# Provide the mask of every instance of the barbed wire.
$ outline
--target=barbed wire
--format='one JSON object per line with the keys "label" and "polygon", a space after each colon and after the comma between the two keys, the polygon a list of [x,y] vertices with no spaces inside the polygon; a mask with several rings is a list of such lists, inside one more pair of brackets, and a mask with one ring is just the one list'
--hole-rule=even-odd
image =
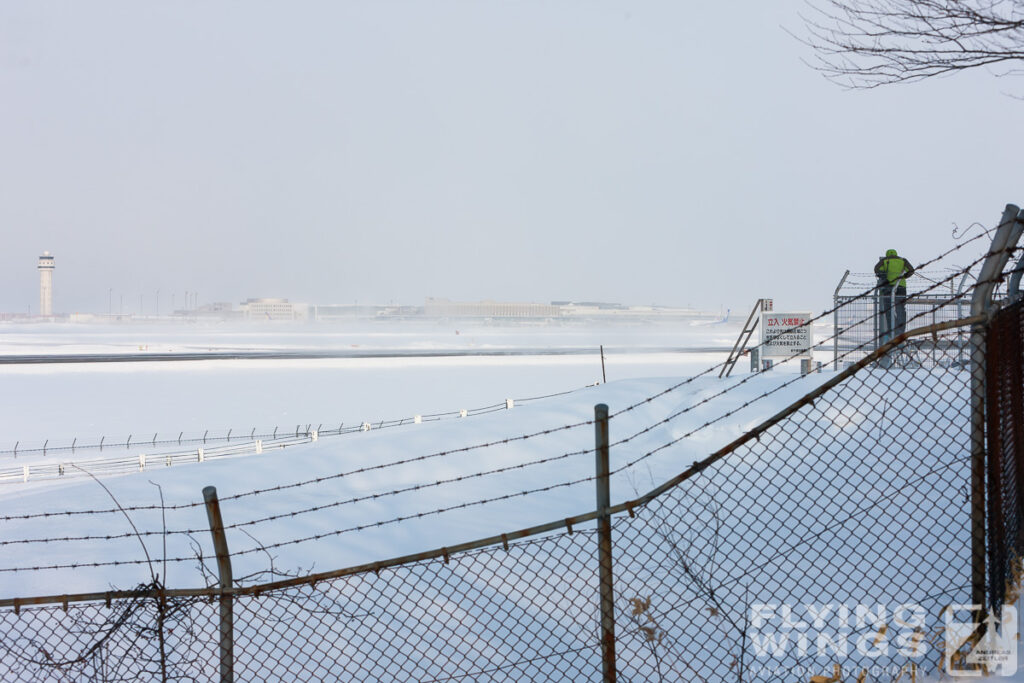
{"label": "barbed wire", "polygon": [[[722,362],[694,376],[688,378],[666,389],[610,415],[612,417],[635,409],[641,405],[651,402],[688,384],[703,376],[720,369],[724,366],[726,362]],[[847,301],[836,305],[809,319],[800,325],[789,329],[789,331],[811,326],[816,322],[823,320],[845,306],[849,305],[851,300],[870,297],[877,294],[880,288],[879,284],[862,291],[858,294],[849,296]],[[939,261],[984,236],[980,235],[955,246],[921,265],[923,267]],[[987,253],[974,261],[966,268],[960,269],[957,274],[961,275],[975,265],[983,261],[988,255]],[[813,347],[817,348],[832,339],[840,333],[834,331],[832,335],[824,339]],[[793,361],[795,357],[790,357],[779,362],[780,365]],[[751,349],[760,349],[765,344],[758,344]],[[861,322],[865,322],[871,318],[865,318]]]}
{"label": "barbed wire", "polygon": [[[671,414],[659,421],[647,426],[632,434],[611,443],[610,447],[623,445],[650,431],[715,400],[749,382],[754,381],[757,376],[753,374],[745,377],[716,393],[710,395],[699,401]],[[756,403],[804,379],[798,375],[758,395],[739,406],[701,425],[660,449],[694,435],[700,431],[719,422]],[[842,353],[838,358],[841,359],[868,348],[872,343],[877,341],[882,337],[878,336]],[[813,345],[811,349],[816,349],[833,340],[838,332]],[[654,453],[648,454],[616,471],[616,473],[632,466]],[[614,413],[611,418],[636,408],[638,404]],[[909,317],[911,321],[928,314],[929,310]],[[792,358],[785,358],[779,365],[792,361]],[[949,277],[953,278],[962,273],[958,272]],[[866,322],[870,317],[855,323]],[[985,258],[980,256],[979,262]]]}
{"label": "barbed wire", "polygon": [[[390,525],[517,498],[556,490],[594,481],[597,475],[588,476],[535,488],[452,505],[433,510],[397,516],[392,518],[268,544],[262,544],[232,553],[233,557],[272,550],[280,548]],[[117,560],[102,562],[58,564],[0,568],[0,573],[122,566],[152,564],[148,560]],[[922,474],[918,480],[950,468],[964,459],[960,458]],[[162,558],[160,562],[177,563],[196,560],[195,556]],[[157,535],[164,532],[140,532],[111,536],[117,538]],[[209,529],[176,530],[170,533],[189,534],[202,533]],[[805,542],[821,536],[826,530],[801,538],[799,542]],[[856,511],[861,513],[881,503],[880,499]],[[654,450],[658,451],[678,443],[679,439],[674,439]],[[830,527],[834,528],[855,516],[851,514]],[[246,526],[249,522],[230,525],[225,525],[225,529]],[[774,560],[774,556],[762,564],[762,568]],[[893,496],[904,491],[902,487],[893,492]],[[616,474],[626,468],[622,467],[610,472]],[[335,505],[327,504],[316,509],[324,509]],[[104,536],[88,540],[105,540]],[[17,542],[4,542],[0,545],[9,545]],[[749,571],[736,579],[748,576]],[[285,513],[284,517],[293,516]],[[573,533],[570,525],[569,532]]]}
{"label": "barbed wire", "polygon": [[[591,447],[558,455],[425,484],[418,484],[389,491],[370,494],[293,511],[225,525],[225,529],[240,528],[365,501],[378,499],[483,477],[556,461],[592,452]],[[277,543],[234,553],[239,555],[301,543],[444,513],[568,487],[595,480],[593,475],[586,477],[532,489],[450,506],[426,512],[421,512]],[[0,546],[90,541],[105,541],[134,537],[145,537],[163,535],[191,535],[203,533],[208,529],[190,529],[153,531],[139,531],[132,533],[10,540],[0,541]],[[773,394],[800,379],[796,377],[725,413],[655,448],[611,471],[612,475],[620,474],[659,452],[671,447],[704,429],[733,415],[759,400]],[[614,447],[628,442],[660,425],[665,424],[695,407],[689,407],[610,445]],[[1,572],[24,571],[30,568],[5,568]],[[40,569],[65,569],[66,565],[44,566]],[[173,562],[184,561],[191,558],[168,558]],[[356,471],[370,471],[372,467]]]}
{"label": "barbed wire", "polygon": [[[733,409],[724,413],[713,419],[659,447],[650,451],[614,470],[613,475],[633,467],[637,464],[663,450],[685,439],[693,436],[700,431],[725,419],[737,413],[759,401],[776,393],[803,379],[800,375],[780,384]],[[695,404],[677,412],[625,439],[611,444],[611,446],[621,445],[644,433],[651,431],[659,426],[667,424],[672,420],[689,411],[699,404]],[[844,353],[840,358],[857,352],[868,346],[870,342],[865,343]],[[908,318],[908,322],[928,314],[927,310]],[[705,399],[705,403],[714,398],[720,397],[722,392]],[[739,384],[749,381],[753,376],[742,379]]]}
{"label": "barbed wire", "polygon": [[[480,472],[457,476],[422,484],[416,484],[393,490],[368,494],[347,499],[250,520],[223,525],[224,529],[240,528],[338,507],[351,504],[434,488],[450,484],[476,479],[567,459],[578,455],[591,453],[592,449],[588,448]],[[116,534],[73,536],[4,540],[0,540],[0,547],[57,542],[103,541],[141,536],[190,535],[207,532],[208,528],[170,529],[154,531],[141,531]],[[368,471],[373,468],[365,468],[361,471]]]}
{"label": "barbed wire", "polygon": [[[337,479],[356,474],[375,471],[447,456],[531,439],[584,426],[592,425],[594,421],[590,419],[571,424],[538,431],[513,437],[509,437],[458,448],[450,449],[339,473],[304,480],[297,482],[248,491],[222,497],[222,501],[233,500],[266,493],[281,491]],[[120,509],[105,509],[47,512],[0,516],[0,522],[66,516],[106,514],[120,513]],[[153,505],[124,506],[125,511],[179,510],[200,507],[206,504],[202,501],[168,505]]]}
{"label": "barbed wire", "polygon": [[[388,526],[406,521],[434,516],[454,511],[467,509],[484,505],[570,487],[595,480],[596,474],[577,479],[561,482],[541,487],[452,505],[432,510],[397,516],[389,519],[337,529],[294,539],[261,545],[231,553],[233,557],[266,551],[360,531]],[[34,571],[138,565],[150,564],[150,560],[113,560],[115,561],[59,564],[0,568],[0,573],[14,573],[28,571]],[[177,563],[196,560],[195,555],[165,558],[161,558],[160,562]],[[135,533],[127,535],[134,537]]]}
{"label": "barbed wire", "polygon": [[[575,485],[594,480],[594,475],[583,478],[517,493],[483,499],[478,501],[451,506],[426,513],[420,513],[398,517],[371,524],[357,526],[342,530],[332,531],[268,545],[262,547],[268,550],[294,544],[301,543],[350,532],[422,517],[490,503],[508,499]],[[658,447],[654,453],[677,444],[683,437],[680,437]],[[765,396],[772,394],[796,380],[795,379],[769,392],[765,392]],[[694,432],[725,418],[720,417],[697,428]],[[627,468],[625,466],[613,471],[617,474]],[[259,549],[251,549],[240,554],[247,552],[254,552]],[[740,408],[726,414],[733,414]],[[615,443],[623,443],[624,440]]]}
{"label": "barbed wire", "polygon": [[[58,446],[48,446],[50,439],[46,439],[42,447],[4,449],[0,451],[0,456],[11,455],[38,453],[42,454],[110,449],[130,449],[134,446],[141,447],[147,446],[158,447],[173,445],[195,445],[222,442],[229,444],[234,440],[238,442],[284,438],[293,433],[297,437],[316,431],[319,436],[335,436],[363,432],[366,424],[377,430],[414,424],[417,417],[424,421],[435,421],[452,418],[472,417],[507,408],[507,400],[502,402],[480,407],[368,422],[360,421],[347,428],[342,421],[338,427],[323,429],[324,423],[319,423],[314,431],[312,423],[296,425],[294,432],[290,427],[284,430],[276,426],[272,432],[266,431],[257,434],[255,427],[246,435],[243,430],[231,438],[235,430],[231,427],[224,436],[209,436],[209,430],[202,436],[194,436],[174,438],[157,440],[159,433],[154,433],[152,439],[142,438],[133,440],[134,432],[123,440],[106,441],[106,437],[101,437],[99,442],[77,444],[77,436],[70,445]],[[515,403],[522,403],[569,394],[596,385],[591,385],[544,395],[510,399]]]}
{"label": "barbed wire", "polygon": [[[823,384],[810,379],[799,399],[774,401],[777,412],[749,427],[735,419],[742,435],[655,489],[603,511],[614,516],[612,543],[617,583],[613,584],[620,674],[634,680],[747,677],[761,677],[746,620],[737,620],[755,602],[861,604],[866,596],[879,605],[916,603],[932,614],[948,594],[964,598],[970,558],[967,427],[963,340],[951,340],[952,331],[985,326],[985,314],[937,322],[934,308],[932,324],[897,335]],[[183,595],[202,612],[197,623],[216,624],[216,600],[234,605],[236,633],[261,635],[239,646],[238,670],[249,678],[272,677],[282,671],[305,678],[362,678],[387,668],[424,680],[472,679],[489,670],[574,678],[594,671],[597,641],[576,617],[596,605],[594,549],[601,504],[583,514],[465,543],[319,572],[274,574],[275,548],[307,546],[285,555],[289,564],[334,542],[317,540],[416,518],[412,530],[445,528],[446,519],[430,522],[429,516],[533,493],[507,485],[502,495],[471,502],[435,501],[448,506],[370,523],[374,511],[349,529],[334,529],[336,514],[310,529],[284,524],[266,546],[252,534],[235,557],[254,553],[244,565],[269,557],[272,579],[258,578],[225,591],[204,580],[201,588],[149,592],[142,597],[161,609],[167,594]],[[132,591],[4,599],[12,644],[29,641],[43,678],[54,671],[78,679],[92,662],[74,670],[55,669],[51,663],[79,661],[83,639],[107,629],[110,601],[131,600]],[[180,627],[156,612],[148,628],[170,643],[176,659],[216,667],[216,646],[181,644]],[[543,488],[553,501],[582,499],[597,476],[574,480],[572,470]],[[555,585],[563,599],[540,615],[521,611],[522,597]],[[654,429],[650,419],[665,413],[663,424],[677,425],[686,404],[654,407],[623,423]],[[125,543],[93,562],[52,568],[145,564]],[[340,663],[306,635],[328,629],[352,650]],[[851,652],[851,668],[902,665],[909,655],[880,660],[860,649],[864,659]],[[677,436],[666,429],[644,443],[678,455]],[[776,653],[780,662],[806,663],[813,655],[800,650]],[[10,565],[75,559],[26,553]],[[990,368],[999,366],[994,323],[988,347]],[[198,540],[188,553],[179,561],[206,562]],[[456,656],[454,660],[423,635],[438,634]],[[915,633],[937,644],[943,635],[921,626]],[[859,618],[851,636],[871,632],[872,624]],[[409,605],[449,605],[451,609],[409,611]],[[1019,358],[1020,338],[1011,332],[1007,347]],[[770,680],[790,679],[780,666],[766,673]],[[479,642],[500,644],[498,655],[474,647]],[[1020,305],[1006,317],[1019,332]],[[507,576],[497,590],[486,590],[492,576]],[[897,400],[891,412],[889,399],[911,391],[917,399]],[[470,508],[458,517],[471,522],[481,515]],[[729,403],[753,403],[750,390]],[[523,510],[523,502],[509,502],[498,509]],[[13,651],[15,677],[25,658]],[[694,632],[702,635],[700,648],[691,648]],[[634,457],[626,447],[615,460]],[[394,634],[383,647],[378,634]],[[771,387],[787,378],[764,378]],[[90,603],[69,611],[68,602]],[[97,571],[99,577],[129,574]]]}
{"label": "barbed wire", "polygon": [[[329,481],[358,473],[373,471],[520,441],[593,424],[593,419],[531,433],[423,455],[341,473],[225,496],[222,500],[240,499],[249,496],[286,490]],[[627,437],[614,442],[612,446],[625,444],[657,427],[712,401],[752,380],[756,375],[751,375],[688,407]],[[614,413],[613,417],[629,412],[677,390],[722,367],[725,363],[721,363]],[[118,509],[110,509],[48,512],[1,516],[0,521],[12,521],[63,516],[120,513]],[[736,409],[689,432],[688,437],[707,427],[798,381],[801,377],[795,378],[746,402]],[[125,511],[166,510],[189,509],[203,505],[202,500],[190,503],[161,506],[155,505],[125,506]],[[922,266],[938,261],[984,236],[980,235],[956,246],[926,262]],[[807,326],[835,312],[841,306],[837,306],[805,322],[801,327]],[[947,279],[967,271],[988,255],[979,258],[969,266],[951,275]],[[835,332],[812,347],[821,347],[836,336]],[[564,454],[567,457],[589,452],[589,448]],[[877,287],[863,292],[861,296],[868,296],[877,291]],[[788,358],[781,361],[780,365],[793,360]],[[866,343],[861,345],[857,349],[865,347]],[[934,285],[925,292],[938,286]]]}

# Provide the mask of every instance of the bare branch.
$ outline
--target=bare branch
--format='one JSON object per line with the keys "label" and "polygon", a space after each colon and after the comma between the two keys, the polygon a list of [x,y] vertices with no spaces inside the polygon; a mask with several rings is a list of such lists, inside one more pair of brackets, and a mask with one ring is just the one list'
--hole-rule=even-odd
{"label": "bare branch", "polygon": [[1024,0],[828,0],[822,8],[810,5],[810,13],[801,16],[807,30],[807,37],[796,37],[818,53],[810,65],[831,80],[847,88],[869,88],[900,82],[912,82],[980,67],[1009,67],[997,76],[1012,74],[1024,63]]}

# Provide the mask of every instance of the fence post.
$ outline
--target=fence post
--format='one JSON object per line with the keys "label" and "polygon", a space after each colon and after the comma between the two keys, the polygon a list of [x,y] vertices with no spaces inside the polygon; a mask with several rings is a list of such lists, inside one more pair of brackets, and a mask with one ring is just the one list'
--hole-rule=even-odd
{"label": "fence post", "polygon": [[219,644],[220,666],[220,683],[233,683],[233,606],[231,594],[223,592],[232,589],[233,583],[231,561],[226,541],[216,488],[208,485],[202,490],[205,503],[217,561],[220,581],[220,640]]}
{"label": "fence post", "polygon": [[[985,440],[986,324],[974,324],[970,335],[971,385],[971,595],[972,603],[983,609],[986,603],[986,555],[985,483],[986,465]],[[1005,209],[996,232],[988,255],[980,272],[971,303],[971,316],[981,314],[991,307],[991,295],[996,281],[1001,275],[1009,256],[1009,250],[1013,248],[1020,236],[1022,225],[1017,219],[1020,208],[1009,203]]]}
{"label": "fence post", "polygon": [[871,351],[876,351],[881,342],[880,338],[881,332],[879,321],[880,316],[879,297],[879,288],[876,286],[870,293],[872,301],[872,319],[873,323],[872,336],[872,341],[873,345]]}
{"label": "fence post", "polygon": [[597,404],[595,408],[596,503],[599,515],[597,519],[601,638],[602,664],[603,683],[615,683],[616,679],[614,607],[613,588],[611,522],[610,515],[606,512],[610,506],[608,406],[604,404]]}
{"label": "fence post", "polygon": [[838,372],[839,368],[838,362],[839,358],[839,338],[840,334],[839,321],[839,298],[841,290],[850,273],[851,272],[847,269],[836,288],[834,292],[833,305],[833,354],[834,358],[833,363],[833,371]]}
{"label": "fence post", "polygon": [[1009,281],[1007,292],[1008,302],[1013,304],[1020,296],[1020,282],[1024,273],[1024,253],[1022,253],[1016,264]]}

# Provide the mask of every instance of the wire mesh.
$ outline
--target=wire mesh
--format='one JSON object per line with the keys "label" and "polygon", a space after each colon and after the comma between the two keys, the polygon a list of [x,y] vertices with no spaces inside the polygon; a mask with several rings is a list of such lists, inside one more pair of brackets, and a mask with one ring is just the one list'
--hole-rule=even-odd
{"label": "wire mesh", "polygon": [[[970,600],[969,504],[965,484],[969,479],[969,373],[959,367],[901,367],[875,363],[760,436],[613,525],[618,667],[623,680],[793,680],[793,671],[830,671],[833,664],[889,673],[913,664],[926,671],[937,665],[933,630],[942,605]],[[240,680],[446,680],[505,681],[595,680],[600,671],[594,531],[579,529],[497,547],[235,597],[235,675]],[[20,616],[4,610],[3,680],[57,680],[66,675],[94,680],[157,680],[162,665],[174,676],[212,678],[217,665],[215,607],[197,599],[185,600],[159,629],[157,599],[139,599],[103,604],[23,609]],[[788,624],[808,617],[781,618],[781,605],[809,605],[844,605],[850,614],[844,621],[834,614],[813,636]],[[920,605],[925,623],[885,636],[897,605]],[[922,638],[921,657],[902,654],[895,638]],[[163,658],[155,632],[166,631]],[[858,606],[868,607],[872,617],[859,616]]]}
{"label": "wire mesh", "polygon": [[[935,648],[920,658],[899,655],[892,635],[882,635],[878,646],[857,649],[861,638],[873,645],[883,624],[892,629],[892,611],[903,603],[921,606],[925,616],[921,638],[930,637],[943,605],[970,600],[969,506],[963,483],[969,479],[969,375],[956,370],[886,369],[877,366],[858,374],[834,391],[651,503],[633,518],[616,524],[616,561],[619,625],[624,648],[617,654],[626,680],[794,680],[796,671],[831,676],[835,662],[850,670],[899,670],[910,664],[926,671],[937,663]],[[832,605],[832,613],[815,629],[805,605]],[[859,605],[877,613],[879,604],[887,614],[877,623],[857,623],[855,616]],[[763,604],[774,605],[761,624],[753,623]],[[841,604],[852,614],[848,620],[838,615]],[[845,655],[836,654],[829,643],[839,643]],[[782,618],[783,608],[792,610],[792,619]],[[913,628],[897,636],[915,638]]]}
{"label": "wire mesh", "polygon": [[1024,371],[1024,348],[1021,341],[1024,330],[1024,301],[1020,301],[996,313],[988,334],[986,354],[987,389],[988,483],[989,592],[991,605],[994,610],[1000,609],[1006,600],[1007,592],[1015,590],[1019,577],[1019,564],[1024,555],[1024,500],[1021,496],[1021,484],[1024,480]]}
{"label": "wire mesh", "polygon": [[[834,338],[834,354],[837,362],[853,363],[875,350],[886,338],[886,332],[894,327],[897,303],[892,296],[892,289],[877,289],[873,274],[855,273],[842,282],[835,295]],[[969,271],[931,271],[915,273],[907,282],[907,294],[904,306],[907,320],[915,320],[918,326],[958,320],[967,316],[970,310]],[[961,365],[966,364],[967,334],[945,340],[959,352],[953,354],[926,341],[916,342],[915,361],[924,364],[953,363]]]}
{"label": "wire mesh", "polygon": [[63,606],[40,606],[0,611],[0,679],[6,682],[73,681],[181,681],[216,680],[217,644],[217,607],[201,599],[188,597],[162,598],[148,587],[141,587],[140,595],[108,602],[73,603]]}
{"label": "wire mesh", "polygon": [[[971,375],[965,347],[971,329],[954,326],[899,343],[889,352],[851,369],[846,380],[805,402],[794,413],[747,430],[758,435],[686,470],[676,484],[650,499],[641,490],[613,491],[613,500],[637,500],[612,520],[616,665],[621,681],[788,681],[843,674],[834,680],[886,681],[939,668],[943,653],[941,615],[947,605],[971,602]],[[465,552],[432,551],[411,559],[235,589],[232,596],[235,680],[599,681],[602,671],[596,531],[567,523],[562,531],[531,531],[525,540],[493,542]],[[218,605],[203,591],[165,593],[155,581],[134,594],[111,600],[0,609],[0,679],[5,680],[215,680],[219,666]],[[1002,602],[1022,549],[1020,440],[1024,314],[1018,305],[997,316],[988,346],[990,469],[989,508],[989,589],[993,605]],[[955,319],[956,294],[908,302],[908,318],[922,324]],[[652,450],[633,436],[611,444],[620,461],[632,467],[654,452],[679,448],[680,436]],[[850,352],[863,361],[875,343]]]}

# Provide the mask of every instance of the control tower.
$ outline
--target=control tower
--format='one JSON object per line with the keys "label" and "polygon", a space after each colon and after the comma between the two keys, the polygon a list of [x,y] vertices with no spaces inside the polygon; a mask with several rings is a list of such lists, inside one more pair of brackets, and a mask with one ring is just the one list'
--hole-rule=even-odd
{"label": "control tower", "polygon": [[39,314],[42,316],[53,316],[53,272],[55,267],[54,258],[47,250],[38,260],[38,268],[40,276],[40,299]]}

